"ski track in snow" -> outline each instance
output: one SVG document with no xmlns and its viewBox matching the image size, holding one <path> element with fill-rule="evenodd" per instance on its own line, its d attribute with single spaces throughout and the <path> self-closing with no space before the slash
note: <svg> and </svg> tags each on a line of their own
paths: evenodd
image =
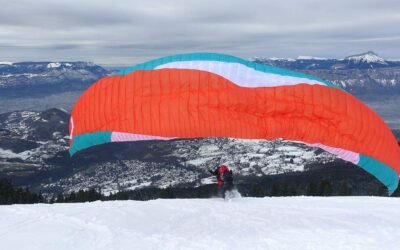
<svg viewBox="0 0 400 250">
<path fill-rule="evenodd" d="M 0 233 L 1 249 L 167 249 L 342 249 L 399 249 L 400 241 L 400 198 L 364 197 L 279 197 L 277 198 L 247 198 L 233 199 L 229 203 L 217 198 L 209 199 L 163 199 L 148 201 L 121 201 L 66 204 L 45 204 L 0 206 Z"/>
</svg>

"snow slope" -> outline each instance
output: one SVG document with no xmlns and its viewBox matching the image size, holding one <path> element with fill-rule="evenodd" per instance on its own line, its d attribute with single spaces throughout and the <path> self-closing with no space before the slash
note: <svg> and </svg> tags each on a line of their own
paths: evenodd
<svg viewBox="0 0 400 250">
<path fill-rule="evenodd" d="M 276 198 L 249 198 L 233 199 L 230 203 L 219 199 L 155 200 L 146 202 L 132 201 L 99 202 L 79 204 L 47 204 L 0 206 L 0 240 L 2 249 L 176 249 L 342 249 L 398 249 L 400 242 L 400 198 L 363 197 L 280 197 Z"/>
</svg>

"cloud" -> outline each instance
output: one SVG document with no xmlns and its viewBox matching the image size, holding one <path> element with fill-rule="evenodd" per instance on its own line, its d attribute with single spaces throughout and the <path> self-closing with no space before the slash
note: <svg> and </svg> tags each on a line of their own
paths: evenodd
<svg viewBox="0 0 400 250">
<path fill-rule="evenodd" d="M 247 58 L 255 56 L 293 57 L 306 54 L 323 57 L 343 57 L 351 54 L 372 50 L 387 58 L 400 58 L 399 42 L 400 38 L 400 2 L 391 0 L 340 0 L 334 1 L 302 0 L 283 2 L 279 0 L 267 1 L 258 0 L 250 1 L 235 0 L 227 1 L 213 1 L 209 0 L 197 1 L 169 0 L 171 1 L 121 0 L 116 1 L 92 0 L 87 1 L 77 0 L 60 1 L 46 0 L 31 0 L 8 1 L 4 4 L 0 2 L 0 50 L 1 60 L 19 61 L 24 60 L 90 60 L 107 65 L 128 65 L 164 55 L 197 51 L 213 51 L 232 54 Z"/>
</svg>

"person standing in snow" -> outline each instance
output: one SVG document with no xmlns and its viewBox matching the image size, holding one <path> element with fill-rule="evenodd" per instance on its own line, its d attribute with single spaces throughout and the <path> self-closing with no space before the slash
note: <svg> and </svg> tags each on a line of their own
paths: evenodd
<svg viewBox="0 0 400 250">
<path fill-rule="evenodd" d="M 216 176 L 217 180 L 217 184 L 219 188 L 219 192 L 221 197 L 225 198 L 227 192 L 231 192 L 232 191 L 234 187 L 233 182 L 233 174 L 232 172 L 226 164 L 223 164 L 219 166 L 214 170 L 209 170 L 210 173 Z"/>
</svg>

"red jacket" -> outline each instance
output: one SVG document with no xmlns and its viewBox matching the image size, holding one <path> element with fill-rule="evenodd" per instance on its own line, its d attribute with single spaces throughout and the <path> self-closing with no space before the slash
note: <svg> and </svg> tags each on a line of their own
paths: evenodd
<svg viewBox="0 0 400 250">
<path fill-rule="evenodd" d="M 218 187 L 221 187 L 223 185 L 224 181 L 223 182 L 223 177 L 226 171 L 229 171 L 229 169 L 226 165 L 222 165 L 220 166 L 213 172 L 212 173 L 217 176 L 217 181 Z"/>
</svg>

